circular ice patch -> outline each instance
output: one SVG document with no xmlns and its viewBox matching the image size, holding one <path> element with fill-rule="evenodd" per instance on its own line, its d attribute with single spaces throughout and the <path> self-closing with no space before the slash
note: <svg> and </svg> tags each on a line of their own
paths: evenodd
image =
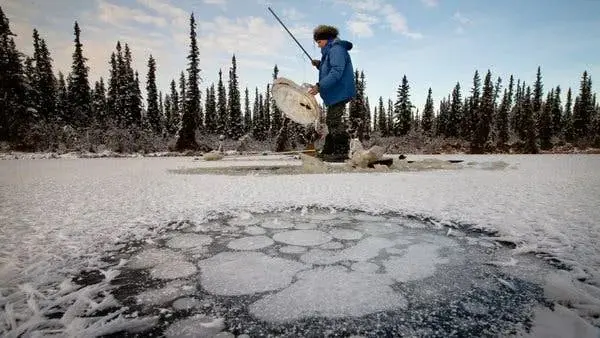
<svg viewBox="0 0 600 338">
<path fill-rule="evenodd" d="M 266 236 L 249 236 L 251 237 L 246 237 L 234 240 L 228 243 L 227 247 L 233 250 L 258 250 L 272 245 L 274 242 L 272 239 Z"/>
<path fill-rule="evenodd" d="M 201 269 L 201 284 L 204 289 L 212 294 L 236 296 L 281 289 L 289 285 L 296 273 L 309 267 L 307 265 L 286 259 L 270 257 L 262 253 L 256 252 L 222 252 L 208 259 L 199 262 L 198 264 Z"/>
<path fill-rule="evenodd" d="M 224 319 L 220 318 L 216 319 L 202 315 L 195 315 L 192 317 L 180 320 L 170 325 L 164 332 L 164 336 L 168 338 L 177 337 L 177 338 L 186 337 L 212 337 L 221 331 L 225 328 Z"/>
<path fill-rule="evenodd" d="M 247 234 L 252 235 L 262 235 L 266 233 L 266 230 L 263 228 L 256 226 L 249 226 L 243 231 Z"/>
<path fill-rule="evenodd" d="M 278 218 L 274 218 L 266 221 L 262 223 L 263 228 L 276 229 L 285 229 L 292 228 L 293 226 L 292 222 L 288 220 L 283 220 Z"/>
<path fill-rule="evenodd" d="M 362 238 L 363 234 L 361 232 L 353 230 L 347 229 L 334 229 L 330 231 L 330 233 L 334 238 L 342 240 L 357 240 L 361 238 Z"/>
<path fill-rule="evenodd" d="M 322 231 L 316 230 L 293 230 L 291 231 L 287 231 L 275 234 L 272 238 L 276 241 L 285 243 L 290 245 L 303 246 L 314 246 L 323 244 L 329 242 L 332 238 L 332 236 Z"/>
<path fill-rule="evenodd" d="M 213 240 L 210 236 L 199 234 L 187 233 L 185 234 L 181 234 L 174 236 L 166 242 L 166 246 L 172 248 L 180 249 L 193 248 L 201 246 L 210 245 Z"/>
<path fill-rule="evenodd" d="M 358 272 L 369 273 L 373 273 L 377 272 L 378 269 L 379 271 L 379 266 L 376 264 L 368 262 L 359 262 L 352 264 L 351 269 Z"/>
<path fill-rule="evenodd" d="M 175 261 L 171 262 L 164 263 L 153 268 L 150 272 L 152 277 L 158 279 L 163 279 L 167 280 L 187 277 L 196 273 L 197 269 L 195 265 L 189 262 L 185 261 Z"/>
<path fill-rule="evenodd" d="M 183 256 L 180 254 L 167 249 L 162 249 L 150 248 L 152 249 L 145 250 L 138 253 L 127 263 L 127 267 L 131 269 L 145 269 L 153 267 L 163 263 L 168 263 L 174 261 L 179 261 L 184 260 Z"/>
</svg>

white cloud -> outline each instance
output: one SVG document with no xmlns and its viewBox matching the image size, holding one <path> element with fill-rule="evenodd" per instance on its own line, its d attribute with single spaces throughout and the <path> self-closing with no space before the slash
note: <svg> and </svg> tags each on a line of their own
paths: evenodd
<svg viewBox="0 0 600 338">
<path fill-rule="evenodd" d="M 160 0 L 137 0 L 138 3 L 147 7 L 148 8 L 153 10 L 157 13 L 159 13 L 168 17 L 170 21 L 170 26 L 174 29 L 181 29 L 188 26 L 187 25 L 189 22 L 189 18 L 191 14 L 184 10 L 178 7 L 171 5 L 168 1 Z"/>
<path fill-rule="evenodd" d="M 371 11 L 376 11 L 383 7 L 385 2 L 382 0 L 334 0 L 335 3 L 346 5 L 350 6 L 353 10 L 358 12 Z"/>
<path fill-rule="evenodd" d="M 99 19 L 107 23 L 118 26 L 124 23 L 131 23 L 132 21 L 144 24 L 152 24 L 163 28 L 167 23 L 165 19 L 161 17 L 153 16 L 141 10 L 121 6 L 110 3 L 103 0 L 98 0 Z"/>
<path fill-rule="evenodd" d="M 466 25 L 471 23 L 472 21 L 461 13 L 457 11 L 457 12 L 454 13 L 453 18 L 453 19 L 457 21 L 462 25 Z"/>
<path fill-rule="evenodd" d="M 420 1 L 428 7 L 437 7 L 439 4 L 439 0 L 422 0 Z"/>
<path fill-rule="evenodd" d="M 347 21 L 348 29 L 354 34 L 361 37 L 368 37 L 373 36 L 374 33 L 372 27 L 378 21 L 376 17 L 362 13 L 356 13 L 351 20 Z"/>
<path fill-rule="evenodd" d="M 233 20 L 223 17 L 217 17 L 213 22 L 202 22 L 201 27 L 201 34 L 198 38 L 199 45 L 205 50 L 226 52 L 231 53 L 242 51 L 246 54 L 257 55 L 274 55 L 277 51 L 277 46 L 281 44 L 284 38 L 283 33 L 279 27 L 267 24 L 263 18 L 257 17 L 252 17 L 240 18 Z"/>
<path fill-rule="evenodd" d="M 388 4 L 383 7 L 383 11 L 386 22 L 389 24 L 391 30 L 395 32 L 400 33 L 410 38 L 417 39 L 422 38 L 422 34 L 412 32 L 409 30 L 406 18 L 391 5 Z"/>
<path fill-rule="evenodd" d="M 453 18 L 458 24 L 457 28 L 455 29 L 455 33 L 460 34 L 464 34 L 466 31 L 466 26 L 468 26 L 472 24 L 472 20 L 465 16 L 461 13 L 457 11 L 457 12 L 454 13 Z"/>
</svg>

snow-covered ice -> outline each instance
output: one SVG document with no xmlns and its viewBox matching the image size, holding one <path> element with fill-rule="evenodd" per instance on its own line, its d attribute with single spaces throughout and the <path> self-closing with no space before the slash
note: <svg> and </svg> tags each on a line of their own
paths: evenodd
<svg viewBox="0 0 600 338">
<path fill-rule="evenodd" d="M 392 171 L 371 173 L 244 175 L 242 169 L 228 176 L 226 167 L 287 164 L 297 173 L 301 169 L 298 160 L 280 156 L 228 158 L 210 163 L 183 158 L 65 159 L 0 160 L 0 308 L 0 334 L 10 336 L 62 335 L 83 336 L 150 330 L 157 325 L 156 311 L 171 313 L 177 317 L 162 333 L 167 336 L 181 336 L 199 329 L 212 334 L 238 327 L 258 335 L 298 328 L 288 335 L 311 335 L 311 328 L 325 327 L 354 334 L 402 332 L 414 336 L 459 333 L 470 335 L 505 335 L 528 330 L 519 324 L 531 320 L 532 329 L 517 336 L 598 337 L 600 322 L 600 207 L 599 157 L 594 155 L 486 156 L 459 155 L 467 160 L 460 166 L 433 161 Z M 194 168 L 220 165 L 226 172 L 211 175 Z M 276 326 L 281 322 L 294 322 L 290 328 Z M 412 312 L 402 311 L 407 305 L 417 306 Z M 476 315 L 481 324 L 464 318 Z M 256 245 L 259 236 L 267 246 Z"/>
<path fill-rule="evenodd" d="M 403 309 L 408 305 L 405 298 L 391 289 L 393 281 L 387 276 L 348 271 L 344 267 L 337 266 L 316 269 L 299 274 L 299 281 L 282 291 L 265 297 L 250 306 L 250 312 L 261 319 L 276 322 L 296 320 L 306 317 L 318 316 L 334 317 L 359 316 L 381 311 Z"/>
<path fill-rule="evenodd" d="M 322 231 L 316 230 L 292 230 L 290 231 L 280 232 L 274 235 L 273 238 L 275 241 L 280 242 L 291 245 L 300 246 L 315 246 L 327 243 L 332 239 L 332 236 Z"/>
<path fill-rule="evenodd" d="M 228 248 L 235 250 L 256 250 L 264 248 L 270 246 L 275 242 L 270 238 L 266 236 L 260 235 L 258 236 L 253 236 L 240 238 L 232 241 L 227 244 Z"/>
<path fill-rule="evenodd" d="M 238 253 L 222 252 L 208 259 L 198 262 L 201 269 L 201 285 L 210 293 L 221 295 L 244 295 L 281 289 L 289 285 L 292 281 L 293 276 L 300 271 L 310 267 L 301 263 L 280 258 L 270 257 L 262 253 L 254 252 L 242 252 Z"/>
</svg>

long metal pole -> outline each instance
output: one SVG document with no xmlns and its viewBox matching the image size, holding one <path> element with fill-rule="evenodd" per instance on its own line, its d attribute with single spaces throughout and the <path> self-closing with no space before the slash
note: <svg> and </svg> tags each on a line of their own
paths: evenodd
<svg viewBox="0 0 600 338">
<path fill-rule="evenodd" d="M 312 58 L 308 53 L 302 46 L 294 36 L 285 25 L 274 12 L 269 6 L 268 9 L 277 20 L 283 27 L 297 44 L 311 61 L 312 61 Z"/>
</svg>

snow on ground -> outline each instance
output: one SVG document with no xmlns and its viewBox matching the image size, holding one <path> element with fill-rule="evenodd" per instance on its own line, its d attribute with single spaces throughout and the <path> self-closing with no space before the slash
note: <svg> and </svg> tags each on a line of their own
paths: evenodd
<svg viewBox="0 0 600 338">
<path fill-rule="evenodd" d="M 235 317 L 252 322 L 251 316 L 275 322 L 317 315 L 326 317 L 361 316 L 394 308 L 397 313 L 413 301 L 411 293 L 397 293 L 397 285 L 418 285 L 419 296 L 438 295 L 439 288 L 424 281 L 445 281 L 444 275 L 454 272 L 439 268 L 453 264 L 464 270 L 474 269 L 455 252 L 459 240 L 492 251 L 495 242 L 474 238 L 469 232 L 479 228 L 498 233 L 494 240 L 513 244 L 508 257 L 487 260 L 489 268 L 522 273 L 529 253 L 571 269 L 545 271 L 540 284 L 547 299 L 555 303 L 554 312 L 543 306 L 535 311 L 532 335 L 543 336 L 560 322 L 562 337 L 598 335 L 600 308 L 600 207 L 600 157 L 591 155 L 495 156 L 459 156 L 466 162 L 452 166 L 420 156 L 417 165 L 402 164 L 399 170 L 365 173 L 271 175 L 262 171 L 228 173 L 228 167 L 286 165 L 289 173 L 301 168 L 298 160 L 280 156 L 238 157 L 209 163 L 191 158 L 29 159 L 0 161 L 0 331 L 9 336 L 35 332 L 81 336 L 148 330 L 178 308 L 198 308 L 195 298 L 180 301 L 174 310 L 163 309 L 140 316 L 117 306 L 123 289 L 115 289 L 118 280 L 149 280 L 148 284 L 133 285 L 139 304 L 163 304 L 199 293 L 193 281 L 198 272 L 206 298 L 220 304 L 220 295 L 247 297 L 248 312 Z M 185 334 L 190 328 L 215 333 L 225 329 L 220 313 L 214 316 L 194 315 L 175 322 L 163 332 L 170 337 Z M 519 280 L 502 275 L 485 281 L 487 290 L 519 290 L 535 298 L 535 291 Z M 405 231 L 442 231 L 447 235 L 420 245 L 428 234 L 414 233 L 392 236 Z M 290 218 L 272 217 L 262 221 L 254 215 L 299 209 Z M 435 328 L 447 315 L 427 312 L 424 323 Z M 462 305 L 467 313 L 491 313 L 482 304 Z M 223 167 L 210 175 L 197 168 L 216 165 Z M 118 252 L 113 261 L 108 265 L 103 253 Z M 372 300 L 363 304 L 350 291 Z M 331 289 L 341 279 L 347 288 Z M 450 290 L 447 294 L 462 297 L 460 291 Z M 352 216 L 341 210 L 362 211 Z M 339 329 L 340 322 L 324 322 Z M 265 291 L 266 297 L 251 298 Z M 454 159 L 458 155 L 434 157 Z M 226 224 L 217 220 L 230 216 Z M 330 304 L 339 306 L 339 313 Z"/>
</svg>

